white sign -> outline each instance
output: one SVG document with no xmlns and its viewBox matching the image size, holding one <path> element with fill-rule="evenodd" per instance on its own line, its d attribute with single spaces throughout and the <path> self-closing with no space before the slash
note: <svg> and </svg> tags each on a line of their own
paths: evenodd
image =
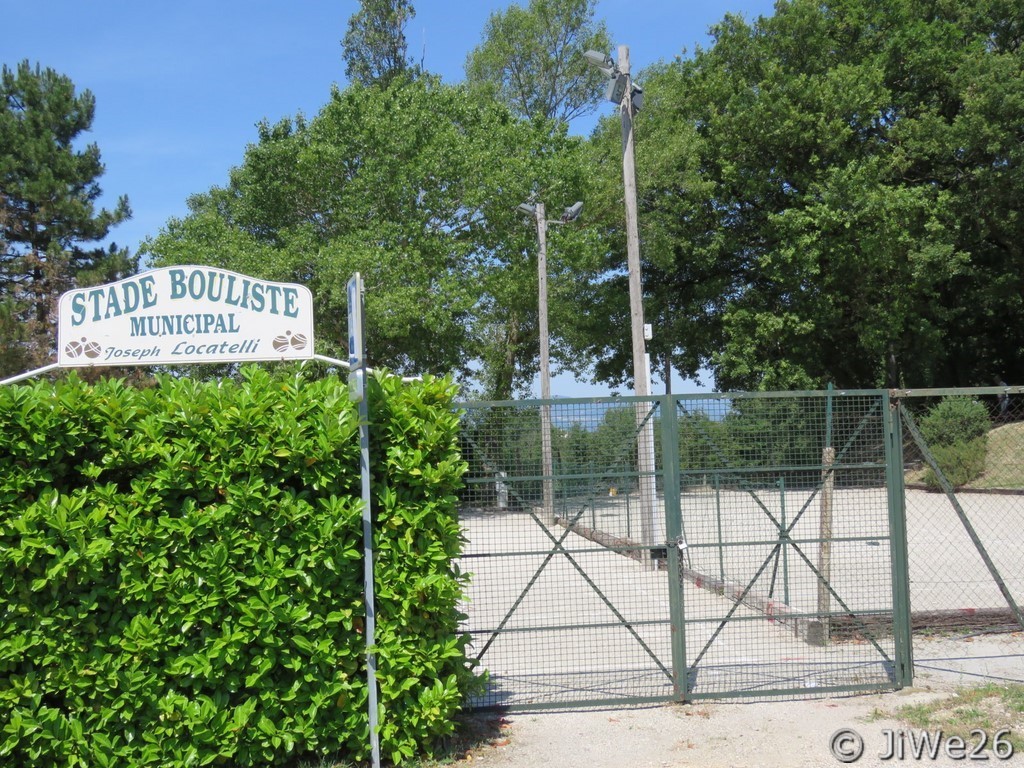
<svg viewBox="0 0 1024 768">
<path fill-rule="evenodd" d="M 115 283 L 69 291 L 61 296 L 58 319 L 58 365 L 65 367 L 154 364 L 210 363 L 309 359 L 313 357 L 313 310 L 311 293 L 305 286 L 267 281 L 212 267 L 182 266 L 151 270 Z"/>
</svg>

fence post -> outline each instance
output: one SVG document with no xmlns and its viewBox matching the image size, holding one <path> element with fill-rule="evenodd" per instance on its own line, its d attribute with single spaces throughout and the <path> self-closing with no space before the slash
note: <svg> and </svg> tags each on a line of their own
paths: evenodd
<svg viewBox="0 0 1024 768">
<path fill-rule="evenodd" d="M 722 516 L 720 493 L 720 474 L 716 472 L 713 476 L 714 481 L 717 527 L 719 568 L 720 578 L 723 583 L 725 582 L 724 551 Z"/>
<path fill-rule="evenodd" d="M 909 567 L 906 519 L 901 401 L 890 393 L 885 393 L 886 407 L 882 409 L 885 422 L 886 483 L 888 488 L 890 541 L 890 555 L 893 602 L 894 639 L 897 667 L 895 671 L 897 687 L 911 686 L 913 681 L 913 653 L 909 588 Z"/>
<path fill-rule="evenodd" d="M 674 687 L 675 698 L 680 701 L 685 700 L 689 687 L 689 672 L 686 665 L 683 575 L 683 550 L 685 543 L 682 532 L 679 447 L 679 434 L 675 400 L 671 395 L 660 396 L 662 413 L 661 426 L 662 466 L 669 594 Z"/>
<path fill-rule="evenodd" d="M 509 494 L 507 482 L 507 472 L 499 470 L 495 472 L 495 484 L 496 502 L 498 510 L 507 510 L 509 505 Z"/>
<path fill-rule="evenodd" d="M 657 504 L 654 471 L 655 471 L 654 428 L 652 416 L 655 405 L 654 400 L 637 401 L 635 405 L 638 431 L 637 438 L 638 455 L 637 466 L 641 520 L 642 542 L 648 553 L 644 566 L 654 571 L 658 568 L 653 548 L 659 546 L 659 542 L 655 541 L 658 529 L 657 520 Z"/>
<path fill-rule="evenodd" d="M 540 407 L 541 429 L 543 506 L 546 521 L 551 522 L 555 519 L 553 478 L 554 472 L 552 450 L 552 437 L 551 432 L 552 426 L 550 401 L 546 399 Z"/>
<path fill-rule="evenodd" d="M 631 504 L 630 500 L 631 498 L 631 494 L 627 493 L 625 497 L 626 505 L 626 520 L 627 538 L 631 539 L 633 535 L 632 530 Z"/>
<path fill-rule="evenodd" d="M 832 507 L 834 488 L 834 466 L 836 454 L 834 447 L 828 446 L 822 450 L 822 488 L 820 504 L 819 551 L 818 569 L 820 574 L 818 583 L 817 610 L 820 627 L 820 636 L 815 639 L 822 645 L 828 645 L 830 636 L 831 595 L 829 589 L 831 575 Z"/>
<path fill-rule="evenodd" d="M 790 605 L 789 560 L 788 550 L 790 538 L 789 532 L 787 527 L 785 475 L 782 475 L 779 480 L 780 494 L 780 524 L 781 528 L 779 538 L 781 547 L 781 551 L 783 574 L 783 597 L 784 603 L 788 606 Z"/>
</svg>

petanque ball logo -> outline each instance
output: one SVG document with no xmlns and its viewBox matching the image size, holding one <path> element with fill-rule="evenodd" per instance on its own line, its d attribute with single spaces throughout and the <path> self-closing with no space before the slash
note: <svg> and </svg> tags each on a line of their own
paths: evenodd
<svg viewBox="0 0 1024 768">
<path fill-rule="evenodd" d="M 102 350 L 98 343 L 90 341 L 83 337 L 80 341 L 71 341 L 65 347 L 65 353 L 68 358 L 75 359 L 84 356 L 90 359 L 94 359 L 100 356 Z"/>
<path fill-rule="evenodd" d="M 305 335 L 297 333 L 293 335 L 290 331 L 282 335 L 275 337 L 272 343 L 273 348 L 279 352 L 284 352 L 290 348 L 298 350 L 304 349 L 307 344 L 307 339 Z"/>
</svg>

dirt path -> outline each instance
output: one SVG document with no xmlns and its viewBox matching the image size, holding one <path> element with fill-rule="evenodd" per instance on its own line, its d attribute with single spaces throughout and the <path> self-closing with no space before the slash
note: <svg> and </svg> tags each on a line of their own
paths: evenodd
<svg viewBox="0 0 1024 768">
<path fill-rule="evenodd" d="M 1024 681 L 1024 637 L 1019 634 L 994 640 L 924 641 L 918 644 L 915 688 L 886 694 L 754 703 L 705 703 L 611 710 L 509 714 L 500 725 L 500 734 L 469 753 L 458 765 L 519 768 L 550 765 L 560 768 L 659 768 L 696 765 L 705 768 L 818 768 L 844 765 L 830 751 L 830 741 L 839 729 L 853 729 L 863 738 L 864 755 L 852 765 L 875 767 L 911 764 L 958 766 L 981 763 L 988 766 L 1024 766 L 1024 753 L 1006 760 L 948 759 L 881 759 L 887 750 L 887 730 L 907 729 L 905 725 L 884 715 L 905 704 L 929 702 L 948 695 L 959 687 L 995 681 Z M 1024 731 L 1024 721 L 1014 730 Z"/>
</svg>

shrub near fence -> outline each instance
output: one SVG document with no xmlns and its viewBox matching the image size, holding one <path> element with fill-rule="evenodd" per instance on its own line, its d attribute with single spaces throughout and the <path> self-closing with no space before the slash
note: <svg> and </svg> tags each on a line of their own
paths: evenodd
<svg viewBox="0 0 1024 768">
<path fill-rule="evenodd" d="M 985 472 L 988 435 L 991 425 L 986 407 L 976 399 L 961 396 L 944 398 L 922 417 L 920 425 L 921 432 L 942 472 L 953 487 L 960 487 L 980 477 Z M 933 489 L 938 489 L 942 486 L 933 470 L 929 469 L 924 474 L 924 484 Z"/>
<path fill-rule="evenodd" d="M 304 754 L 363 759 L 368 755 L 358 424 L 343 381 L 279 377 L 251 367 L 239 381 L 204 383 L 165 377 L 152 389 L 134 389 L 112 380 L 89 386 L 73 376 L 59 383 L 0 388 L 0 762 L 4 765 L 93 766 L 278 765 Z M 390 377 L 370 383 L 378 609 L 377 639 L 382 751 L 395 762 L 422 751 L 447 732 L 473 674 L 467 668 L 456 605 L 464 582 L 451 564 L 461 547 L 454 496 L 465 468 L 455 446 L 459 418 L 451 411 L 452 386 L 441 379 L 407 386 Z"/>
</svg>

